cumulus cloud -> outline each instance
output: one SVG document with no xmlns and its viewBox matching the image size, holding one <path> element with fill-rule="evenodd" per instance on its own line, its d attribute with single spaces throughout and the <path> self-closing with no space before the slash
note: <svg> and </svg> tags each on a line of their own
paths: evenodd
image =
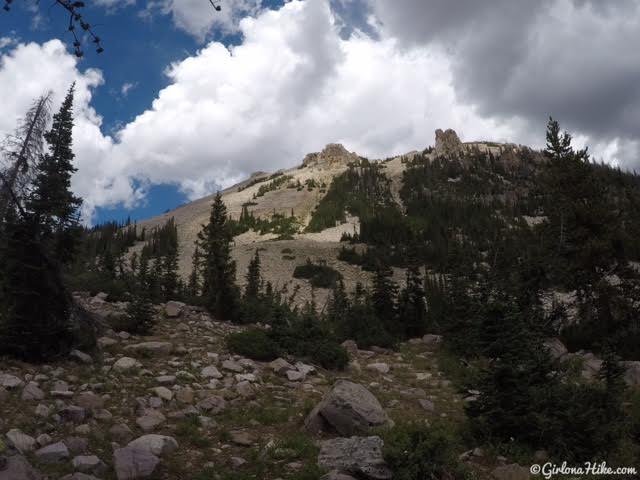
<svg viewBox="0 0 640 480">
<path fill-rule="evenodd" d="M 58 40 L 52 40 L 41 45 L 33 43 L 19 44 L 9 51 L 0 56 L 0 91 L 4 92 L 3 99 L 3 113 L 0 117 L 0 136 L 13 132 L 19 120 L 31 105 L 33 101 L 48 90 L 54 92 L 52 110 L 57 110 L 71 83 L 76 82 L 76 90 L 74 103 L 75 123 L 73 133 L 78 173 L 73 177 L 72 188 L 86 200 L 82 210 L 88 219 L 97 205 L 107 205 L 122 202 L 131 202 L 135 197 L 135 193 L 131 186 L 128 178 L 119 176 L 120 166 L 113 162 L 117 159 L 111 155 L 112 141 L 110 137 L 105 137 L 100 130 L 101 118 L 90 105 L 93 89 L 99 87 L 103 82 L 102 73 L 91 68 L 80 72 L 76 59 L 66 51 L 65 45 Z"/>
<path fill-rule="evenodd" d="M 5 117 L 0 118 L 0 132 L 9 132 L 34 98 L 50 87 L 62 95 L 74 79 L 78 84 L 77 115 L 74 143 L 79 171 L 74 180 L 74 189 L 85 198 L 85 214 L 89 217 L 94 208 L 121 202 L 131 205 L 142 198 L 145 191 L 132 185 L 176 183 L 192 200 L 237 181 L 258 170 L 270 171 L 299 164 L 306 153 L 319 150 L 329 142 L 342 142 L 348 149 L 371 158 L 382 158 L 431 145 L 435 128 L 455 128 L 464 140 L 484 139 L 539 144 L 544 140 L 544 117 L 550 113 L 578 128 L 577 141 L 592 143 L 599 156 L 614 161 L 634 155 L 640 145 L 631 129 L 614 129 L 580 116 L 599 114 L 612 121 L 633 123 L 637 111 L 632 94 L 637 87 L 624 82 L 638 61 L 626 55 L 607 64 L 616 67 L 601 73 L 586 51 L 569 50 L 572 35 L 582 42 L 587 36 L 571 22 L 579 22 L 612 49 L 618 42 L 599 22 L 618 27 L 621 36 L 631 40 L 635 19 L 629 18 L 625 31 L 616 9 L 596 7 L 590 3 L 542 0 L 554 8 L 550 11 L 522 2 L 526 15 L 504 0 L 502 14 L 520 26 L 498 29 L 493 17 L 498 15 L 483 2 L 468 2 L 471 11 L 459 19 L 447 9 L 448 2 L 429 2 L 442 8 L 441 16 L 424 21 L 439 33 L 419 31 L 419 22 L 409 23 L 404 33 L 378 5 L 360 17 L 377 33 L 369 36 L 364 28 L 352 28 L 345 35 L 345 23 L 352 17 L 348 8 L 364 0 L 339 0 L 344 7 L 337 18 L 328 0 L 290 1 L 277 10 L 261 10 L 255 17 L 247 16 L 237 24 L 243 43 L 229 48 L 217 42 L 209 42 L 199 52 L 167 67 L 169 85 L 159 92 L 149 108 L 109 137 L 100 132 L 101 119 L 91 106 L 92 89 L 100 88 L 103 76 L 96 70 L 82 70 L 60 41 L 14 46 L 0 57 L 0 90 L 18 93 L 8 97 Z M 418 8 L 423 2 L 397 1 L 398 14 L 404 9 Z M 616 88 L 605 89 L 594 77 L 607 78 Z M 484 50 L 498 44 L 496 60 Z M 624 115 L 615 106 L 628 101 Z M 417 9 L 411 17 L 422 15 Z"/>
<path fill-rule="evenodd" d="M 398 0 L 392 3 L 384 0 L 371 0 L 370 5 L 380 23 L 382 35 L 396 38 L 408 49 L 435 46 L 448 50 L 452 63 L 453 81 L 456 92 L 464 103 L 477 105 L 482 116 L 506 119 L 515 116 L 530 124 L 540 137 L 549 114 L 555 116 L 568 128 L 586 136 L 589 143 L 597 145 L 597 154 L 605 159 L 631 167 L 639 165 L 637 145 L 639 139 L 637 127 L 640 117 L 640 58 L 636 52 L 640 39 L 640 1 L 626 0 L 618 2 L 598 2 L 591 0 L 544 0 L 533 2 L 522 0 L 498 0 L 491 2 L 462 1 L 453 3 L 443 0 Z"/>
<path fill-rule="evenodd" d="M 168 72 L 172 84 L 160 92 L 152 107 L 123 128 L 119 135 L 116 153 L 128 159 L 131 175 L 146 175 L 155 183 L 180 179 L 181 186 L 192 198 L 203 195 L 214 184 L 226 185 L 256 170 L 273 170 L 294 165 L 308 152 L 320 149 L 328 142 L 337 141 L 364 155 L 383 157 L 427 145 L 432 141 L 434 129 L 441 126 L 457 127 L 468 138 L 487 137 L 508 139 L 512 129 L 481 118 L 469 107 L 458 105 L 451 84 L 451 74 L 446 56 L 431 49 L 400 50 L 393 39 L 378 41 L 357 33 L 343 40 L 326 1 L 302 2 L 293 1 L 276 11 L 265 12 L 255 19 L 246 18 L 240 24 L 244 39 L 242 44 L 229 50 L 219 43 L 211 43 L 195 55 L 171 66 Z"/>
</svg>

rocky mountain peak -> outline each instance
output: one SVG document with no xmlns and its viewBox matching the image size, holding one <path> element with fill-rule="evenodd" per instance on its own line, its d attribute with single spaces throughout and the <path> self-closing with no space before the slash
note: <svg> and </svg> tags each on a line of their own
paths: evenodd
<svg viewBox="0 0 640 480">
<path fill-rule="evenodd" d="M 444 131 L 438 128 L 435 132 L 435 152 L 436 156 L 447 156 L 459 153 L 463 150 L 463 145 L 454 129 L 448 129 Z"/>
<path fill-rule="evenodd" d="M 359 158 L 357 154 L 350 152 L 341 144 L 332 143 L 325 146 L 325 147 L 321 152 L 311 153 L 306 155 L 303 161 L 303 166 L 316 166 L 326 168 L 331 168 L 348 165 L 350 162 L 357 161 Z"/>
</svg>

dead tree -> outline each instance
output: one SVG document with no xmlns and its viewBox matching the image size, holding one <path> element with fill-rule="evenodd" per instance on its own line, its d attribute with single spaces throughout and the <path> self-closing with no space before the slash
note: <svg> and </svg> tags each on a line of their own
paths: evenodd
<svg viewBox="0 0 640 480">
<path fill-rule="evenodd" d="M 48 92 L 35 101 L 18 128 L 15 134 L 7 137 L 3 146 L 0 182 L 0 221 L 4 221 L 9 207 L 15 202 L 17 207 L 21 207 L 21 200 L 25 197 L 30 175 L 43 152 L 43 139 L 50 117 L 50 110 L 52 93 Z"/>
</svg>

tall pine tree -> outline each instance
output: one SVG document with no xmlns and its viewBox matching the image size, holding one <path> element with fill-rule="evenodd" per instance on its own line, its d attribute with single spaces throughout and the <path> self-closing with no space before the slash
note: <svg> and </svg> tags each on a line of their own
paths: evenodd
<svg viewBox="0 0 640 480">
<path fill-rule="evenodd" d="M 203 280 L 202 293 L 207 308 L 220 319 L 237 320 L 238 310 L 238 290 L 235 284 L 236 264 L 232 259 L 230 244 L 233 239 L 226 207 L 219 191 L 214 198 L 210 214 L 209 222 L 198 235 L 198 246 L 202 253 L 202 268 Z"/>
</svg>

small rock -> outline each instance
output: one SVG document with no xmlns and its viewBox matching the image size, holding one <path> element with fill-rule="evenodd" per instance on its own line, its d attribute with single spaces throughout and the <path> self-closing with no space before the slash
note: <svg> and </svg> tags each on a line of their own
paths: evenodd
<svg viewBox="0 0 640 480">
<path fill-rule="evenodd" d="M 173 392 L 167 388 L 163 386 L 158 387 L 152 388 L 152 390 L 157 396 L 163 400 L 167 401 L 171 401 L 173 398 Z"/>
<path fill-rule="evenodd" d="M 276 373 L 282 375 L 291 370 L 295 370 L 295 367 L 282 358 L 279 358 L 269 363 L 269 367 Z"/>
<path fill-rule="evenodd" d="M 207 378 L 221 379 L 223 376 L 215 366 L 210 366 L 203 368 L 200 373 L 202 377 Z"/>
<path fill-rule="evenodd" d="M 182 314 L 183 310 L 186 305 L 184 303 L 176 301 L 170 301 L 165 304 L 165 315 L 170 318 L 174 318 L 178 317 Z"/>
<path fill-rule="evenodd" d="M 242 381 L 244 382 L 239 382 L 236 386 L 236 391 L 241 397 L 246 398 L 251 398 L 255 396 L 255 391 L 253 387 L 250 382 L 246 381 Z"/>
<path fill-rule="evenodd" d="M 435 407 L 434 403 L 430 400 L 426 399 L 418 399 L 419 404 L 425 411 L 429 412 L 433 412 L 435 411 Z"/>
<path fill-rule="evenodd" d="M 358 354 L 358 347 L 356 342 L 352 340 L 345 340 L 341 345 L 347 352 L 350 356 L 354 356 Z"/>
<path fill-rule="evenodd" d="M 167 454 L 169 454 L 178 449 L 178 443 L 173 437 L 154 434 L 148 434 L 131 441 L 127 446 L 129 447 L 145 449 L 152 453 L 154 455 L 161 457 Z"/>
<path fill-rule="evenodd" d="M 141 367 L 142 366 L 140 362 L 132 358 L 128 357 L 123 357 L 116 361 L 113 366 L 113 369 L 120 372 L 127 372 Z"/>
<path fill-rule="evenodd" d="M 129 345 L 125 347 L 125 351 L 130 351 L 146 353 L 151 354 L 170 354 L 173 349 L 173 344 L 169 342 L 150 341 L 137 344 Z"/>
<path fill-rule="evenodd" d="M 21 379 L 13 375 L 7 374 L 0 374 L 0 386 L 8 390 L 12 390 L 20 387 L 25 384 Z"/>
<path fill-rule="evenodd" d="M 30 452 L 34 450 L 36 444 L 36 440 L 32 437 L 24 433 L 18 429 L 12 429 L 7 432 L 6 436 L 10 443 L 21 453 L 26 453 Z"/>
<path fill-rule="evenodd" d="M 106 466 L 97 456 L 93 455 L 86 456 L 77 456 L 72 459 L 72 464 L 74 468 L 80 472 L 85 473 L 101 473 L 106 470 Z"/>
<path fill-rule="evenodd" d="M 162 376 L 156 377 L 156 380 L 159 384 L 164 385 L 174 384 L 176 380 L 176 376 L 172 375 L 164 375 Z"/>
<path fill-rule="evenodd" d="M 39 387 L 37 383 L 33 382 L 28 382 L 23 389 L 21 396 L 21 400 L 41 400 L 45 398 L 45 394 Z"/>
<path fill-rule="evenodd" d="M 58 443 L 51 444 L 41 448 L 35 452 L 35 455 L 38 460 L 44 463 L 57 463 L 61 462 L 69 457 L 69 450 L 66 445 L 62 442 L 56 442 Z"/>
<path fill-rule="evenodd" d="M 39 404 L 35 409 L 35 414 L 41 417 L 46 418 L 50 415 L 51 411 L 50 408 L 45 405 L 41 404 Z"/>
<path fill-rule="evenodd" d="M 45 446 L 51 443 L 52 442 L 52 438 L 50 435 L 46 434 L 40 434 L 36 439 L 37 444 L 41 447 Z"/>
<path fill-rule="evenodd" d="M 112 338 L 108 337 L 99 337 L 97 341 L 99 348 L 104 349 L 106 349 L 119 343 L 118 342 L 118 341 Z"/>
<path fill-rule="evenodd" d="M 160 412 L 156 410 L 147 410 L 146 414 L 136 419 L 136 423 L 144 432 L 148 432 L 153 430 L 160 425 L 166 421 L 166 417 Z"/>
<path fill-rule="evenodd" d="M 120 441 L 124 441 L 128 440 L 133 437 L 133 433 L 129 427 L 125 424 L 117 424 L 112 426 L 109 430 L 110 435 L 115 439 Z"/>
<path fill-rule="evenodd" d="M 127 446 L 114 451 L 114 466 L 118 480 L 135 480 L 151 476 L 160 462 L 158 457 L 145 448 Z"/>
<path fill-rule="evenodd" d="M 240 457 L 236 457 L 234 456 L 230 458 L 230 462 L 233 467 L 236 468 L 240 467 L 246 464 L 247 462 L 246 460 Z"/>
<path fill-rule="evenodd" d="M 295 370 L 289 370 L 285 373 L 289 381 L 296 382 L 304 380 L 305 376 L 302 372 Z"/>
<path fill-rule="evenodd" d="M 243 373 L 244 369 L 240 364 L 232 360 L 225 360 L 222 364 L 223 369 L 238 373 Z"/>
<path fill-rule="evenodd" d="M 85 364 L 92 364 L 93 362 L 93 358 L 89 355 L 79 350 L 75 349 L 71 351 L 69 355 L 72 359 L 76 360 L 80 363 Z"/>
<path fill-rule="evenodd" d="M 92 392 L 88 391 L 89 392 L 83 392 L 78 395 L 76 402 L 79 406 L 85 408 L 89 410 L 98 410 L 104 408 L 104 399 L 100 396 Z"/>
<path fill-rule="evenodd" d="M 86 410 L 81 407 L 72 405 L 63 408 L 59 413 L 63 420 L 75 423 L 80 423 L 84 421 L 86 417 Z"/>
<path fill-rule="evenodd" d="M 322 442 L 318 459 L 318 465 L 323 468 L 334 469 L 369 479 L 382 480 L 389 480 L 394 476 L 384 460 L 382 449 L 383 445 L 382 438 L 375 436 L 365 437 L 336 438 Z"/>
<path fill-rule="evenodd" d="M 390 368 L 388 364 L 381 362 L 377 363 L 372 363 L 367 365 L 367 369 L 372 371 L 376 371 L 382 374 L 387 374 L 390 370 Z"/>
<path fill-rule="evenodd" d="M 237 445 L 244 446 L 250 446 L 254 444 L 254 439 L 248 432 L 242 431 L 231 431 L 230 436 L 231 442 Z"/>
<path fill-rule="evenodd" d="M 427 334 L 422 337 L 422 339 L 423 343 L 429 346 L 439 345 L 442 341 L 442 335 Z"/>
</svg>

